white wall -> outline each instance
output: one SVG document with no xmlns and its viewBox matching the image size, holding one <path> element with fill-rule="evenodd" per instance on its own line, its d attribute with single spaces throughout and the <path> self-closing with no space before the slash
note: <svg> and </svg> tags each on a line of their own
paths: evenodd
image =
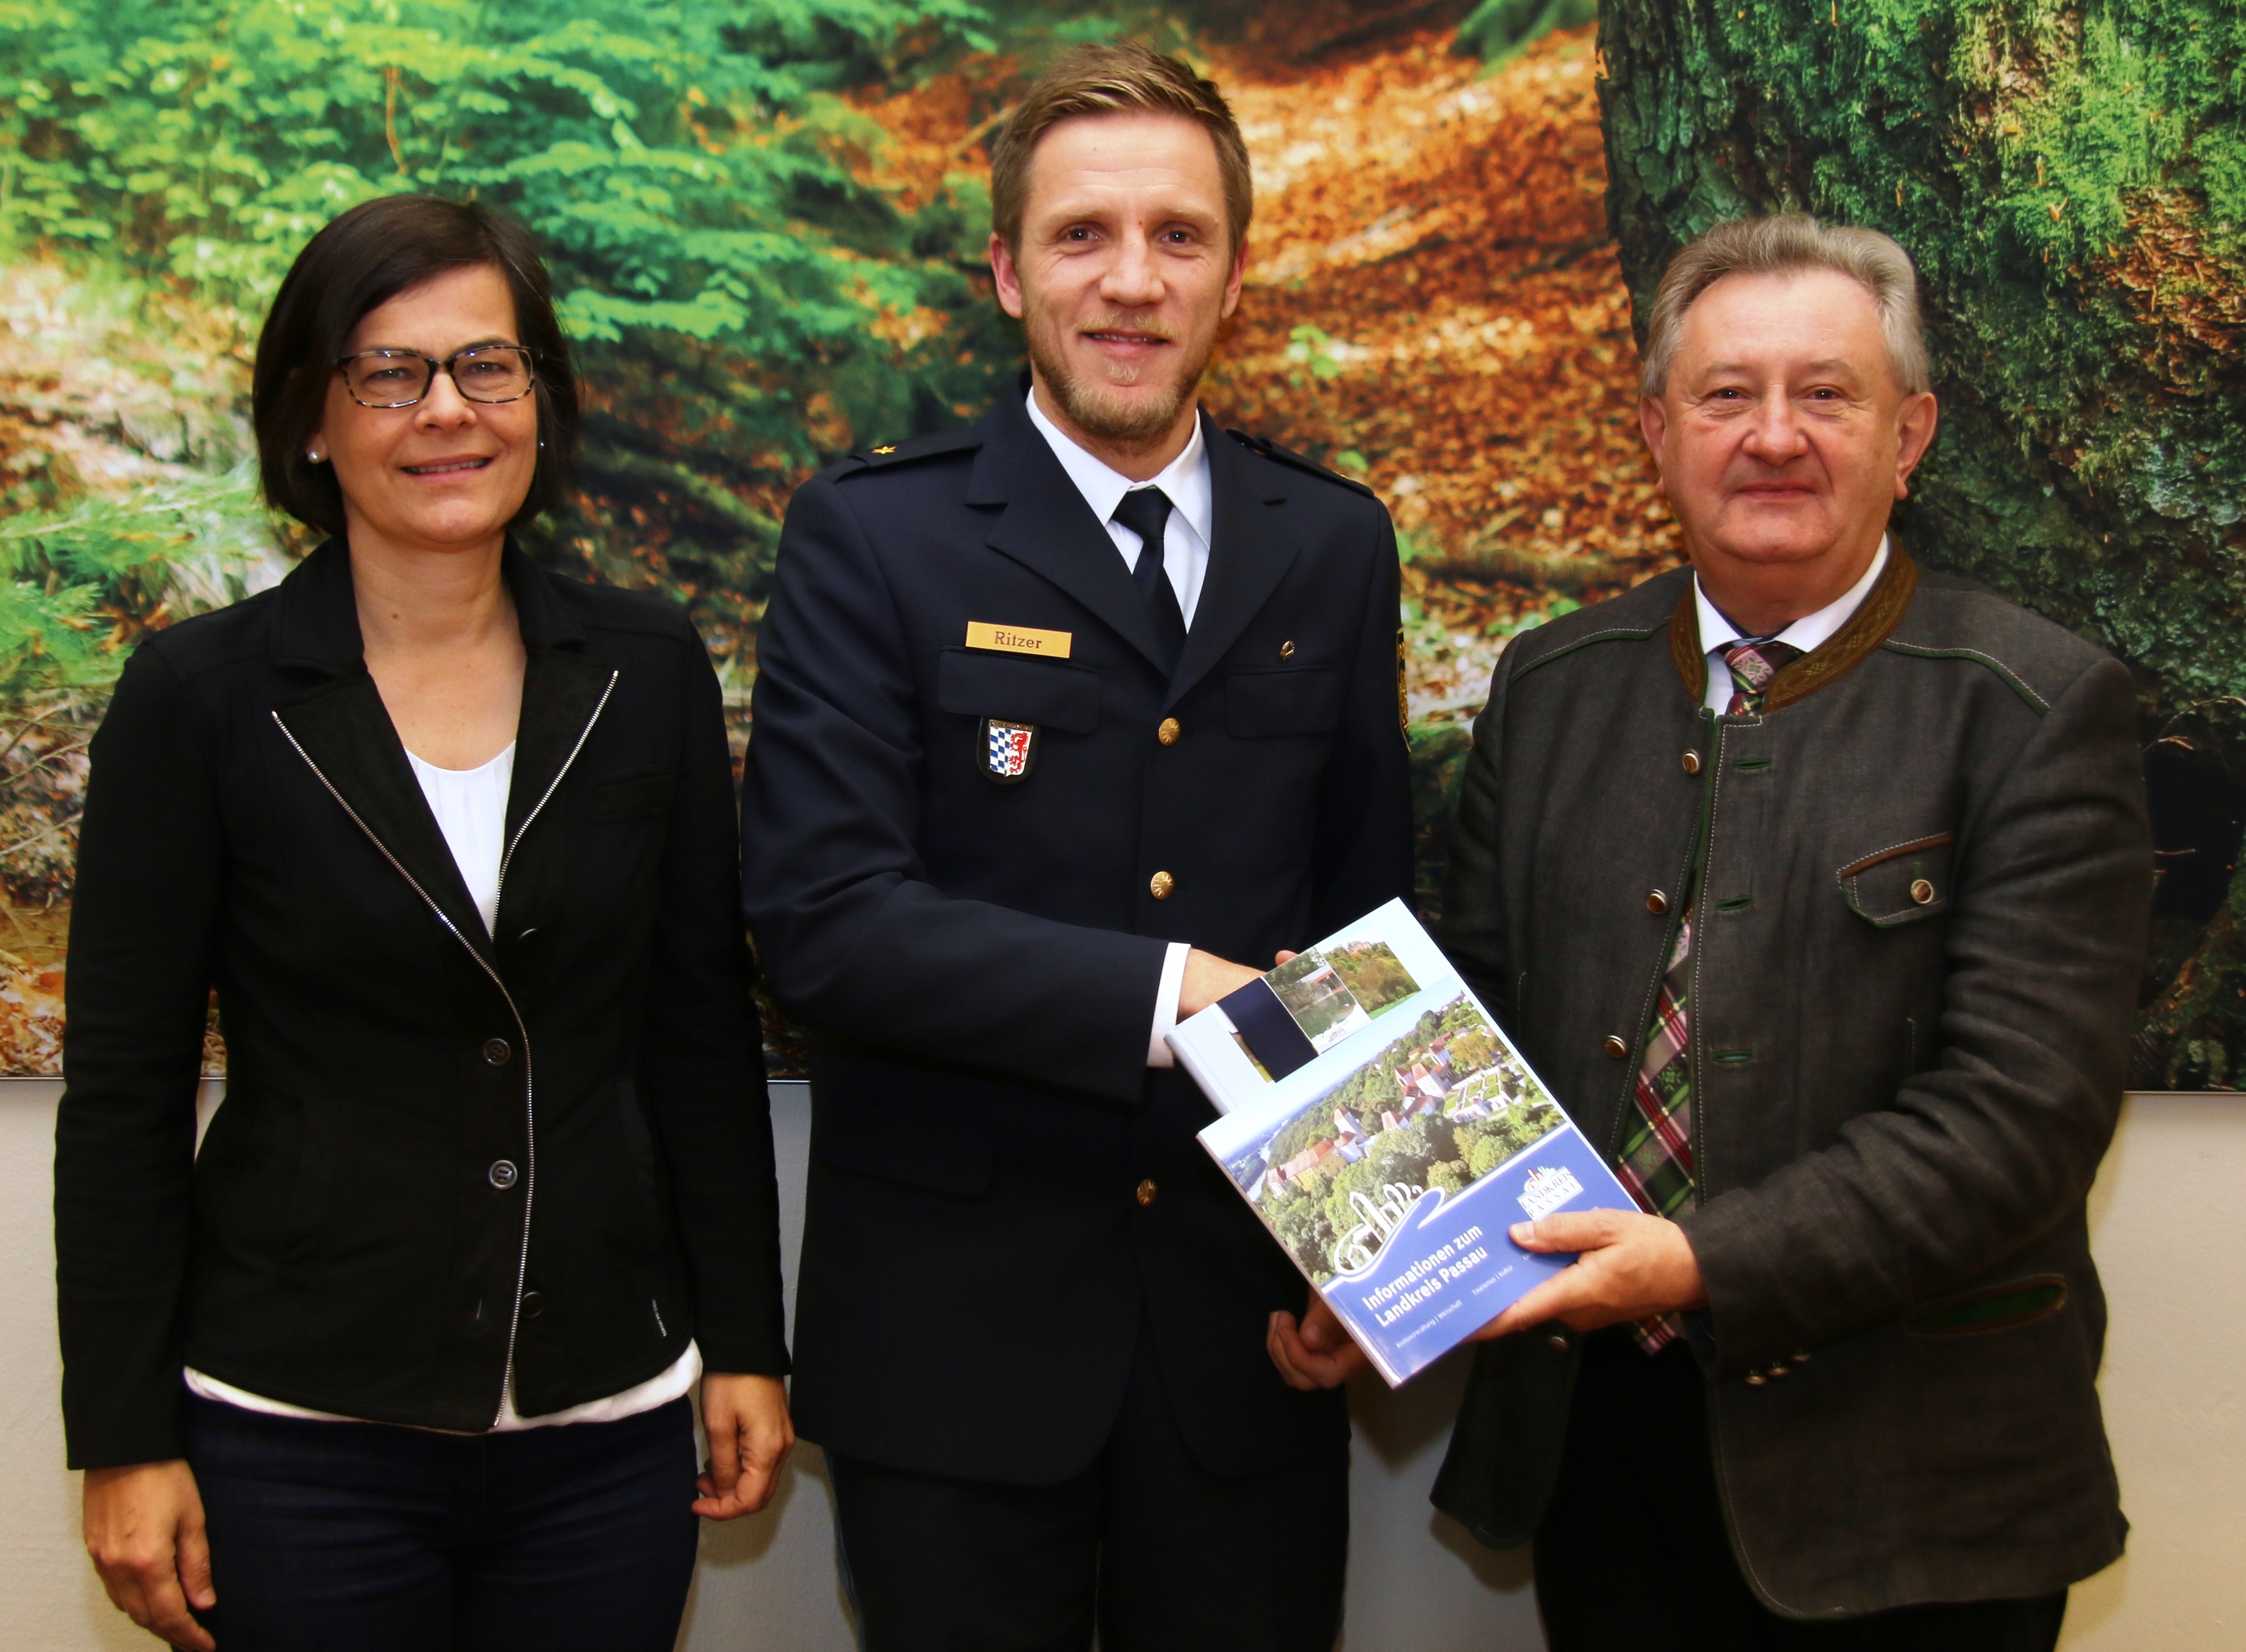
<svg viewBox="0 0 2246 1652">
<path fill-rule="evenodd" d="M 2133 1532 L 2130 1557 L 2076 1591 L 2066 1643 L 2068 1652 L 2145 1652 L 2246 1644 L 2246 1097 L 2134 1097 L 2093 1200 L 2093 1231 L 2114 1315 L 2104 1390 Z M 29 1652 L 103 1652 L 153 1647 L 108 1607 L 77 1545 L 77 1477 L 65 1472 L 57 1410 L 49 1183 L 56 1084 L 36 1081 L 0 1081 L 0 1636 Z M 1394 1395 L 1372 1383 L 1352 1395 L 1357 1424 L 1346 1652 L 1533 1652 L 1541 1646 L 1523 1556 L 1490 1554 L 1426 1504 L 1460 1377 L 1448 1363 Z M 774 1509 L 752 1520 L 704 1528 L 701 1566 L 681 1643 L 683 1652 L 850 1652 L 854 1643 L 834 1576 L 829 1492 L 816 1449 L 804 1449 Z M 775 1119 L 791 1279 L 808 1120 L 802 1086 L 775 1085 Z"/>
<path fill-rule="evenodd" d="M 2101 1390 L 2131 1532 L 2127 1557 L 2072 1592 L 2065 1647 L 2068 1652 L 2189 1652 L 2246 1647 L 2246 1410 L 2240 1405 L 2246 1371 L 2246 1095 L 2134 1096 L 2092 1195 L 2093 1243 L 2112 1309 Z"/>
</svg>

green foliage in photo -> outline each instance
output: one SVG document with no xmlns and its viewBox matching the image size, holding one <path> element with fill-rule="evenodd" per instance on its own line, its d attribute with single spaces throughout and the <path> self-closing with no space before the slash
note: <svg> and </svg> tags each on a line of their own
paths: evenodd
<svg viewBox="0 0 2246 1652">
<path fill-rule="evenodd" d="M 2239 800 L 2246 792 L 2246 6 L 2216 0 L 1606 0 L 1600 21 L 1610 210 L 1640 331 L 1662 269 L 1677 247 L 1721 218 L 1788 208 L 1885 230 L 1909 249 L 1920 271 L 1942 426 L 1896 516 L 1897 536 L 1928 563 L 1968 574 L 2106 647 L 2133 667 L 2141 687 L 2156 832 L 2168 833 L 2129 1082 L 2144 1089 L 2235 1088 L 2246 1082 L 2246 879 L 2236 878 Z"/>
<path fill-rule="evenodd" d="M 977 348 L 999 328 L 975 288 L 988 209 L 979 185 L 963 182 L 909 214 L 867 177 L 879 133 L 840 95 L 858 83 L 909 81 L 916 66 L 989 42 L 971 0 L 769 0 L 728 5 L 639 4 L 623 0 L 120 0 L 101 5 L 0 3 L 0 244 L 38 245 L 197 287 L 256 315 L 306 238 L 342 208 L 378 194 L 415 190 L 492 202 L 521 217 L 546 244 L 562 314 L 592 382 L 582 476 L 613 513 L 648 501 L 685 527 L 650 568 L 602 533 L 561 531 L 589 573 L 753 608 L 778 533 L 770 503 L 806 470 L 847 447 L 952 422 L 987 397 L 1005 350 Z"/>
<path fill-rule="evenodd" d="M 15 709 L 44 698 L 103 690 L 115 679 L 126 657 L 124 647 L 148 622 L 224 605 L 248 594 L 263 527 L 252 472 L 245 466 L 218 477 L 152 486 L 124 499 L 92 497 L 58 509 L 22 511 L 0 518 L 0 704 Z"/>
<path fill-rule="evenodd" d="M 1368 1016 L 1376 1016 L 1417 992 L 1418 986 L 1390 947 L 1381 942 L 1359 942 L 1321 951 L 1320 955 L 1330 964 Z"/>
</svg>

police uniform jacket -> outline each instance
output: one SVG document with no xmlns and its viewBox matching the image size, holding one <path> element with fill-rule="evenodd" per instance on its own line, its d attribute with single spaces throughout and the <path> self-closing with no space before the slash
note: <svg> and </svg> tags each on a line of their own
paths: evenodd
<svg viewBox="0 0 2246 1652">
<path fill-rule="evenodd" d="M 1917 570 L 1902 549 L 1844 628 L 1774 678 L 1761 713 L 1719 717 L 1702 708 L 1705 669 L 1687 569 L 1532 632 L 1507 650 L 1467 769 L 1445 904 L 1450 948 L 1589 1137 L 1613 1152 L 1625 1126 L 1657 987 L 1689 901 L 1693 918 L 1687 1002 L 1697 1205 L 1681 1214 L 1710 1301 L 1700 1334 L 1716 1477 L 1742 1574 L 1767 1606 L 1795 1617 L 2054 1593 L 2115 1559 L 2125 1533 L 2095 1388 L 2106 1314 L 2087 1244 L 2084 1200 L 2115 1124 L 2149 903 L 2152 856 L 2127 670 L 2079 638 L 1961 580 Z M 1556 1324 L 1489 1344 L 1480 1354 L 1436 1498 L 1492 1543 L 1529 1538 L 1557 1473 L 1579 1346 Z M 1649 1456 L 1701 1444 L 1648 1438 Z"/>
<path fill-rule="evenodd" d="M 151 636 L 131 658 L 93 745 L 71 933 L 55 1193 L 65 1410 L 72 1466 L 98 1467 L 182 1455 L 182 1364 L 259 1396 L 352 1417 L 465 1432 L 492 1427 L 511 1377 L 519 1413 L 534 1417 L 620 1391 L 665 1370 L 695 1338 L 712 1370 L 786 1371 L 772 1147 L 738 892 L 732 782 L 717 678 L 692 627 L 672 604 L 544 574 L 510 546 L 502 563 L 527 652 L 494 935 L 484 927 L 364 663 L 347 549 L 331 542 L 269 591 Z M 228 1048 L 227 1097 L 195 1155 L 195 1089 L 214 988 Z"/>
<path fill-rule="evenodd" d="M 1172 940 L 1262 966 L 1409 889 L 1409 807 L 1398 708 L 1398 559 L 1385 509 L 1358 485 L 1204 424 L 1215 503 L 1208 572 L 1175 674 L 1160 670 L 1152 621 L 1113 543 L 1031 422 L 1018 392 L 976 426 L 852 457 L 801 488 L 791 505 L 764 627 L 744 801 L 745 906 L 772 991 L 810 1028 L 813 1135 L 797 1325 L 796 1412 L 807 1438 L 895 1467 L 989 1481 L 1052 1485 L 1089 1465 L 1117 1411 L 1143 1322 L 1190 1448 L 1217 1472 L 1278 1465 L 1345 1437 L 1339 1398 L 1287 1390 L 1262 1346 L 1269 1312 L 1303 1306 L 1306 1286 L 1194 1139 L 1214 1115 L 1184 1073 L 1147 1068 L 1156 989 Z M 967 646 L 976 623 L 1067 634 L 1066 656 Z M 996 775 L 991 718 L 1037 730 L 1026 773 Z"/>
</svg>

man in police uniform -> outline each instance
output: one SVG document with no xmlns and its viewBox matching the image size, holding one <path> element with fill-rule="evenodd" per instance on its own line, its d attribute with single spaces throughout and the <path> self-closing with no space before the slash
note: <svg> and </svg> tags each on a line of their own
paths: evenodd
<svg viewBox="0 0 2246 1652">
<path fill-rule="evenodd" d="M 1199 415 L 1194 390 L 1241 286 L 1250 198 L 1246 152 L 1221 96 L 1180 63 L 1134 47 L 1073 52 L 1031 90 L 994 149 L 992 264 L 1001 304 L 1025 323 L 1032 372 L 976 427 L 871 448 L 807 484 L 792 503 L 765 625 L 744 804 L 746 908 L 772 992 L 811 1028 L 814 1124 L 797 1329 L 796 1416 L 831 1462 L 846 1575 L 870 1651 L 1087 1648 L 1173 1647 L 1324 1652 L 1337 1635 L 1346 1533 L 1346 1420 L 1339 1397 L 1286 1389 L 1262 1351 L 1271 1315 L 1302 1308 L 1307 1288 L 1194 1139 L 1212 1112 L 1167 1050 L 1163 1032 L 1276 960 L 1409 888 L 1409 813 L 1397 681 L 1399 571 L 1390 520 L 1370 491 Z"/>
</svg>

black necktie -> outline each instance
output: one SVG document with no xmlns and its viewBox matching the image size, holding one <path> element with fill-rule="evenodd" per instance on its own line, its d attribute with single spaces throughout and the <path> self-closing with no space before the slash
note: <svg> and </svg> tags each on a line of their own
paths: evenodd
<svg viewBox="0 0 2246 1652">
<path fill-rule="evenodd" d="M 1187 628 L 1176 593 L 1164 569 L 1164 543 L 1167 521 L 1174 506 L 1168 497 L 1157 486 L 1127 491 L 1113 513 L 1113 520 L 1138 534 L 1142 542 L 1133 574 L 1133 581 L 1153 618 L 1157 642 L 1163 653 L 1164 670 L 1174 671 L 1185 641 Z"/>
</svg>

